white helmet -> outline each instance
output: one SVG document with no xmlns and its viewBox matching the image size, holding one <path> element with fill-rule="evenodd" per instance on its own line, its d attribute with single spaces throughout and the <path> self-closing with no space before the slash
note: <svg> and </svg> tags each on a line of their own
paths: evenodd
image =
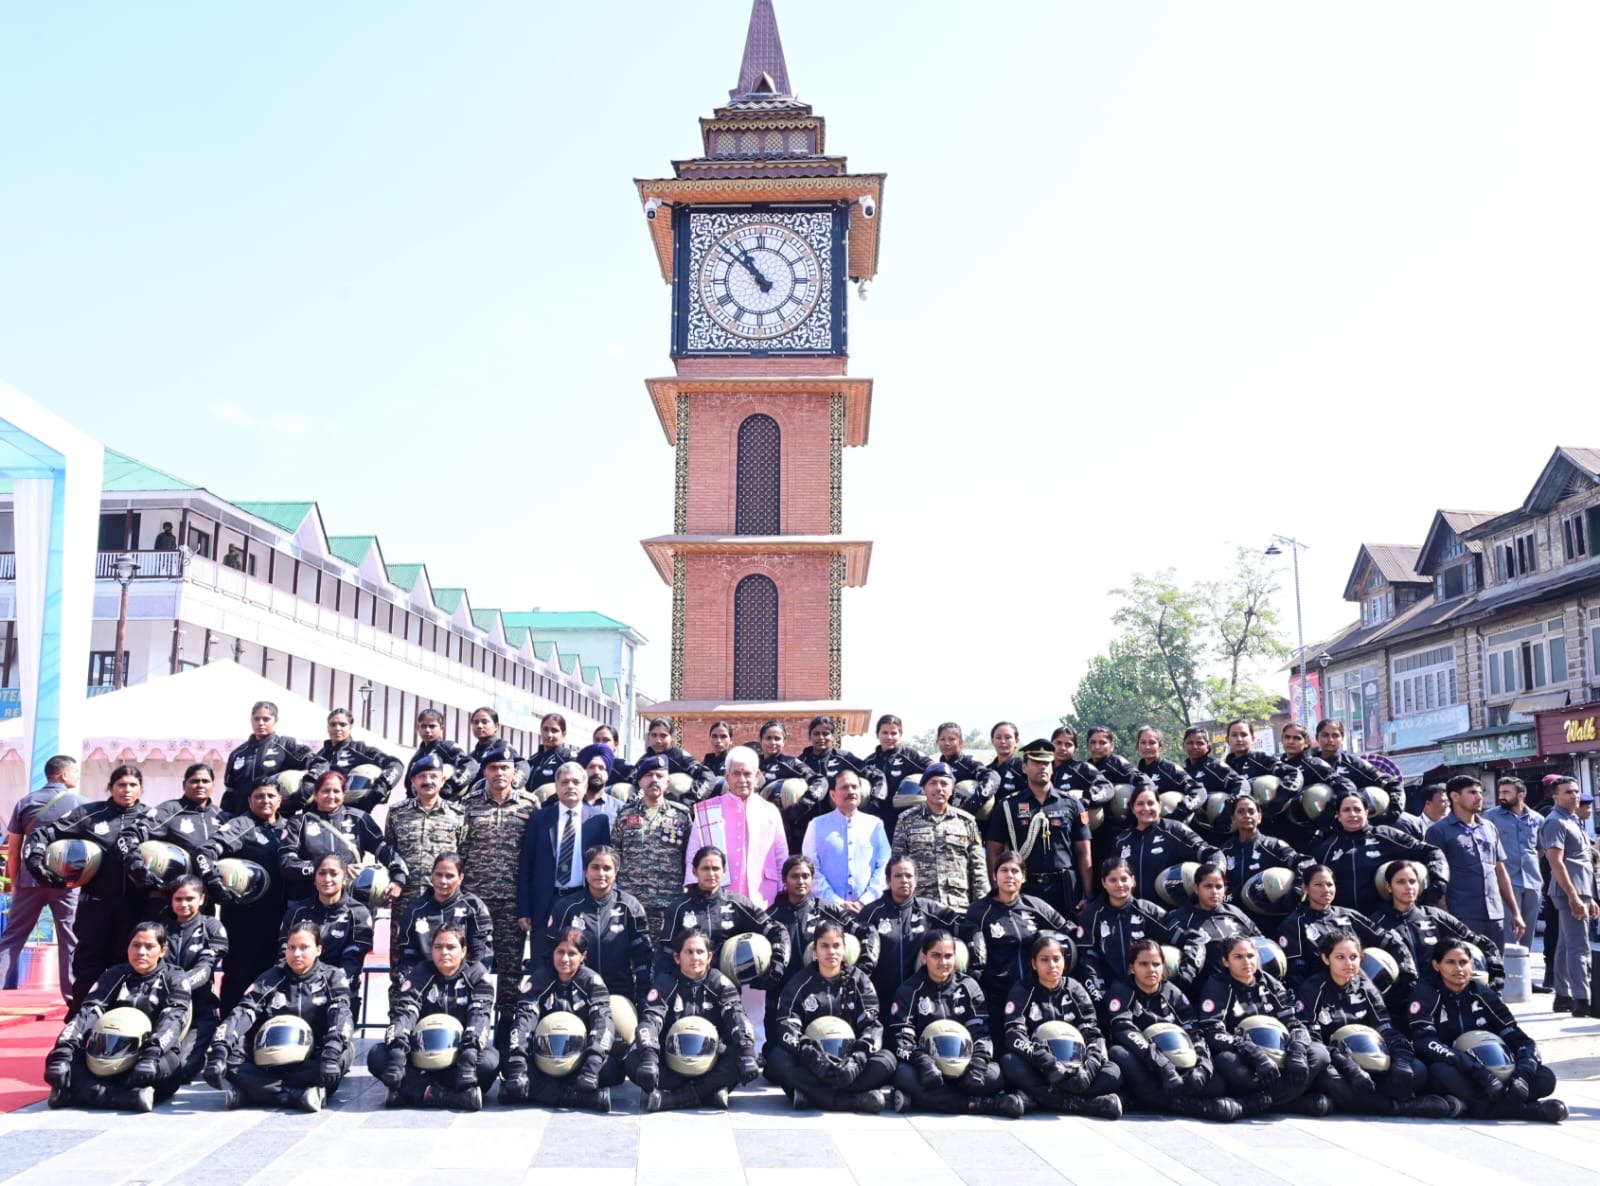
<svg viewBox="0 0 1600 1186">
<path fill-rule="evenodd" d="M 252 1059 L 256 1066 L 276 1067 L 302 1063 L 308 1058 L 315 1042 L 314 1030 L 305 1019 L 293 1014 L 281 1014 L 265 1020 L 257 1030 L 253 1045 Z"/>
<path fill-rule="evenodd" d="M 719 969 L 724 976 L 740 985 L 747 985 L 765 974 L 770 966 L 772 958 L 772 945 L 765 936 L 757 933 L 744 933 L 729 938 L 721 947 L 718 961 Z"/>
<path fill-rule="evenodd" d="M 410 1042 L 410 1064 L 421 1070 L 440 1070 L 453 1065 L 462 1043 L 464 1028 L 461 1022 L 448 1013 L 433 1013 L 420 1019 L 411 1033 Z"/>
<path fill-rule="evenodd" d="M 1081 1066 L 1088 1052 L 1088 1046 L 1080 1030 L 1066 1021 L 1053 1020 L 1040 1024 L 1033 1034 L 1034 1039 L 1048 1049 L 1056 1062 L 1069 1067 Z"/>
<path fill-rule="evenodd" d="M 822 1015 L 814 1019 L 805 1029 L 804 1036 L 819 1043 L 827 1054 L 836 1057 L 842 1057 L 856 1037 L 854 1030 L 843 1018 L 830 1015 Z"/>
<path fill-rule="evenodd" d="M 1259 1049 L 1263 1050 L 1276 1068 L 1282 1068 L 1287 1054 L 1290 1040 L 1289 1029 L 1277 1018 L 1263 1013 L 1243 1018 L 1237 1027 L 1241 1036 Z"/>
<path fill-rule="evenodd" d="M 663 1040 L 663 1057 L 668 1068 L 684 1077 L 697 1077 L 709 1071 L 715 1063 L 720 1051 L 720 1037 L 713 1023 L 702 1016 L 684 1016 L 674 1023 Z"/>
<path fill-rule="evenodd" d="M 1374 1029 L 1365 1025 L 1351 1024 L 1340 1027 L 1331 1036 L 1333 1042 L 1342 1044 L 1355 1063 L 1365 1071 L 1381 1073 L 1389 1069 L 1391 1061 L 1389 1053 L 1381 1035 Z"/>
<path fill-rule="evenodd" d="M 535 1063 L 540 1071 L 553 1077 L 562 1077 L 575 1070 L 583 1055 L 588 1036 L 587 1028 L 577 1015 L 566 1011 L 556 1011 L 541 1016 L 533 1036 L 532 1049 Z"/>
<path fill-rule="evenodd" d="M 1185 1070 L 1194 1067 L 1198 1060 L 1196 1050 L 1188 1033 L 1179 1025 L 1169 1022 L 1157 1022 L 1145 1028 L 1142 1033 L 1150 1043 L 1164 1054 L 1175 1068 Z"/>
<path fill-rule="evenodd" d="M 922 1030 L 919 1040 L 920 1048 L 930 1056 L 941 1074 L 947 1079 L 957 1079 L 967 1070 L 973 1055 L 973 1041 L 969 1030 L 959 1022 L 951 1019 L 935 1019 Z"/>
<path fill-rule="evenodd" d="M 151 1019 L 142 1011 L 130 1005 L 107 1010 L 95 1023 L 85 1043 L 85 1061 L 90 1072 L 99 1077 L 112 1076 L 128 1070 L 137 1062 L 145 1040 L 152 1031 Z"/>
</svg>

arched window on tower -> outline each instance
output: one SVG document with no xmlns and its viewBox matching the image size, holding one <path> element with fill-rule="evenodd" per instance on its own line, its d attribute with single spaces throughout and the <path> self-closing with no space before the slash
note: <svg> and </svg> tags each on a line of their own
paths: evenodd
<svg viewBox="0 0 1600 1186">
<path fill-rule="evenodd" d="M 777 700 L 778 696 L 778 593 L 775 583 L 767 576 L 756 574 L 743 578 L 736 587 L 734 597 L 734 636 L 733 699 L 747 701 Z"/>
<path fill-rule="evenodd" d="M 780 533 L 781 473 L 781 430 L 774 419 L 764 414 L 756 414 L 745 419 L 740 425 L 737 438 L 736 535 L 771 535 Z"/>
</svg>

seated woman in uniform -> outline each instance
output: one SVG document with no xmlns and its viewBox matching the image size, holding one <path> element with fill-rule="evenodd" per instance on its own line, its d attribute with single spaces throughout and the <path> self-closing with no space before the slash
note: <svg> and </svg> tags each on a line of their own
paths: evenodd
<svg viewBox="0 0 1600 1186">
<path fill-rule="evenodd" d="M 1213 1073 L 1212 1055 L 1189 1001 L 1166 977 L 1162 945 L 1148 937 L 1131 941 L 1127 958 L 1131 978 L 1112 984 L 1107 991 L 1103 1012 L 1109 1023 L 1111 1057 L 1122 1074 L 1122 1093 L 1127 1104 L 1145 1111 L 1165 1112 L 1223 1122 L 1235 1121 L 1243 1113 L 1239 1102 L 1227 1096 L 1227 1084 Z"/>
<path fill-rule="evenodd" d="M 198 877 L 186 873 L 174 883 L 169 892 L 169 904 L 161 919 L 168 935 L 166 958 L 182 971 L 185 985 L 191 995 L 191 1021 L 182 1046 L 180 1077 L 183 1082 L 191 1081 L 199 1072 L 220 1021 L 217 998 L 213 990 L 215 972 L 229 949 L 229 937 L 219 919 L 202 913 L 206 900 L 204 883 Z"/>
<path fill-rule="evenodd" d="M 310 922 L 318 928 L 320 936 L 319 961 L 343 971 L 349 986 L 352 1016 L 359 1021 L 363 965 L 373 946 L 373 920 L 370 910 L 350 897 L 347 865 L 341 857 L 331 854 L 318 859 L 312 878 L 315 891 L 314 898 L 289 904 L 280 927 L 278 945 L 281 959 L 286 949 L 286 940 L 291 930 L 301 922 Z"/>
<path fill-rule="evenodd" d="M 738 934 L 761 934 L 773 946 L 769 970 L 748 985 L 757 990 L 774 990 L 783 982 L 791 955 L 785 929 L 770 918 L 760 901 L 721 888 L 727 858 L 721 849 L 707 844 L 695 852 L 692 865 L 697 883 L 669 904 L 663 916 L 660 950 L 655 963 L 655 973 L 670 972 L 675 964 L 676 937 L 693 929 L 702 932 L 711 944 L 710 958 L 714 964 L 719 959 L 722 944 Z"/>
<path fill-rule="evenodd" d="M 654 953 L 645 908 L 636 897 L 615 887 L 621 858 L 614 846 L 593 846 L 583 854 L 585 887 L 564 895 L 553 904 L 549 930 L 541 935 L 532 963 L 539 965 L 548 962 L 559 936 L 574 927 L 589 935 L 589 967 L 602 978 L 610 994 L 624 997 L 637 1006 L 649 988 Z"/>
<path fill-rule="evenodd" d="M 671 943 L 672 970 L 656 974 L 646 998 L 627 1060 L 628 1077 L 645 1093 L 645 1112 L 693 1108 L 727 1108 L 731 1087 L 750 1082 L 760 1075 L 753 1030 L 743 1010 L 738 986 L 711 967 L 712 943 L 707 933 L 697 928 L 680 930 Z"/>
<path fill-rule="evenodd" d="M 957 970 L 956 939 L 950 932 L 937 928 L 926 933 L 921 944 L 922 967 L 902 984 L 890 1012 L 888 1040 L 899 1064 L 894 1077 L 896 1111 L 919 1110 L 953 1114 L 983 1114 L 1021 1117 L 1026 1109 L 1026 1099 L 1018 1092 L 1004 1092 L 1004 1081 L 996 1061 L 989 1028 L 989 1008 L 979 982 Z"/>
<path fill-rule="evenodd" d="M 1167 915 L 1167 923 L 1185 934 L 1194 936 L 1205 945 L 1206 953 L 1201 974 L 1196 983 L 1201 983 L 1208 976 L 1221 970 L 1222 948 L 1227 941 L 1239 936 L 1260 937 L 1261 932 L 1252 919 L 1237 906 L 1229 902 L 1225 867 L 1219 862 L 1201 865 L 1195 874 L 1190 902 Z"/>
<path fill-rule="evenodd" d="M 1408 861 L 1396 861 L 1382 871 L 1390 893 L 1390 903 L 1372 914 L 1369 922 L 1380 931 L 1393 936 L 1405 945 L 1418 969 L 1424 969 L 1428 966 L 1434 946 L 1441 938 L 1447 937 L 1474 944 L 1484 957 L 1488 986 L 1497 992 L 1504 988 L 1504 968 L 1500 948 L 1493 938 L 1475 932 L 1446 909 L 1417 904 L 1422 888 L 1417 866 Z M 1394 1009 L 1399 1010 L 1409 1001 L 1409 995 L 1397 999 L 1385 995 Z M 1409 982 L 1401 986 L 1409 994 Z"/>
<path fill-rule="evenodd" d="M 1029 947 L 1041 932 L 1070 933 L 1073 925 L 1049 903 L 1023 892 L 1027 877 L 1025 858 L 1015 850 L 1002 850 L 996 858 L 993 888 L 988 896 L 970 905 L 963 924 L 971 937 L 969 971 L 977 980 L 991 1011 L 990 1024 L 991 1034 L 1003 1024 L 1002 1012 L 1012 987 L 1026 979 Z"/>
<path fill-rule="evenodd" d="M 191 999 L 180 968 L 167 960 L 167 931 L 159 922 L 137 923 L 126 949 L 126 962 L 114 965 L 97 976 L 72 1019 L 66 1024 L 46 1060 L 44 1079 L 52 1087 L 48 1104 L 56 1109 L 70 1103 L 85 1107 L 150 1112 L 155 1102 L 171 1097 L 181 1085 L 180 1049 Z"/>
<path fill-rule="evenodd" d="M 550 967 L 533 973 L 529 989 L 521 994 L 511 1030 L 499 1099 L 506 1103 L 529 1101 L 552 1107 L 581 1108 L 601 1113 L 611 1111 L 610 1087 L 623 1079 L 623 1061 L 613 1053 L 614 1029 L 610 1001 L 612 994 L 603 977 L 586 962 L 592 950 L 587 928 L 569 927 L 556 932 Z"/>
<path fill-rule="evenodd" d="M 1322 936 L 1318 948 L 1325 970 L 1299 986 L 1297 1011 L 1314 1037 L 1327 1044 L 1331 1061 L 1318 1086 L 1340 1111 L 1375 1115 L 1446 1119 L 1460 1114 L 1460 1102 L 1435 1095 L 1416 1095 L 1426 1082 L 1425 1067 L 1415 1056 L 1410 1041 L 1395 1027 L 1378 991 L 1362 971 L 1362 947 L 1353 932 L 1337 931 Z"/>
<path fill-rule="evenodd" d="M 779 997 L 776 1024 L 767 1048 L 766 1076 L 785 1090 L 796 1110 L 816 1109 L 880 1113 L 889 1102 L 883 1089 L 891 1081 L 897 1068 L 894 1055 L 883 1048 L 883 1030 L 876 991 L 868 975 L 861 969 L 845 966 L 846 930 L 840 922 L 825 919 L 812 931 L 815 963 L 789 980 Z"/>
<path fill-rule="evenodd" d="M 492 921 L 486 906 L 478 897 L 463 888 L 461 872 L 462 859 L 459 853 L 450 850 L 435 857 L 430 874 L 430 889 L 407 907 L 399 929 L 403 945 L 391 954 L 391 963 L 400 977 L 408 974 L 430 961 L 433 935 L 439 927 L 448 923 L 460 926 L 466 939 L 466 959 L 468 963 L 483 964 L 492 952 Z"/>
<path fill-rule="evenodd" d="M 1557 1083 L 1554 1073 L 1542 1064 L 1537 1043 L 1523 1031 L 1498 993 L 1473 979 L 1473 960 L 1461 938 L 1447 936 L 1437 940 L 1429 955 L 1434 975 L 1417 985 L 1409 1010 L 1413 1047 L 1427 1067 L 1428 1089 L 1461 1102 L 1472 1119 L 1517 1118 L 1559 1123 L 1569 1115 L 1565 1103 L 1551 1097 Z"/>
<path fill-rule="evenodd" d="M 854 959 L 846 955 L 846 964 L 874 977 L 880 948 L 878 932 L 864 924 L 866 911 L 852 916 L 840 907 L 823 901 L 812 894 L 816 870 L 812 859 L 802 854 L 791 854 L 782 864 L 783 890 L 768 912 L 771 919 L 785 930 L 791 955 L 783 983 L 765 993 L 766 1006 L 762 1033 L 766 1036 L 765 1057 L 777 1039 L 778 1005 L 784 987 L 809 971 L 807 952 L 819 928 L 830 923 L 838 925 L 846 936 L 847 951 L 851 940 L 855 942 L 858 953 Z"/>
<path fill-rule="evenodd" d="M 368 1070 L 389 1089 L 385 1107 L 407 1104 L 477 1111 L 482 1107 L 482 1091 L 491 1085 L 498 1068 L 498 1054 L 491 1041 L 494 987 L 482 965 L 465 961 L 466 937 L 461 927 L 449 922 L 433 933 L 431 962 L 400 981 L 398 998 L 384 1040 L 368 1051 Z"/>
<path fill-rule="evenodd" d="M 1113 856 L 1100 864 L 1101 894 L 1090 901 L 1076 929 L 1080 964 L 1074 976 L 1099 1006 L 1111 984 L 1133 978 L 1128 956 L 1135 940 L 1150 939 L 1179 951 L 1179 966 L 1174 976 L 1181 984 L 1193 983 L 1200 979 L 1206 948 L 1198 935 L 1186 935 L 1172 924 L 1167 910 L 1152 902 L 1134 896 L 1134 877 L 1128 860 Z"/>
<path fill-rule="evenodd" d="M 1223 971 L 1210 977 L 1197 995 L 1200 1030 L 1212 1050 L 1217 1072 L 1248 1116 L 1274 1108 L 1317 1117 L 1328 1115 L 1332 1101 L 1319 1091 L 1309 1090 L 1329 1064 L 1328 1052 L 1298 1018 L 1294 998 L 1275 977 L 1261 969 L 1255 944 L 1249 936 L 1238 935 L 1219 944 Z"/>
<path fill-rule="evenodd" d="M 1060 1113 L 1118 1119 L 1123 1113 L 1117 1090 L 1122 1076 L 1106 1049 L 1093 1003 L 1081 986 L 1068 977 L 1068 950 L 1061 937 L 1041 933 L 1029 946 L 1030 977 L 1014 986 L 1005 1005 L 1000 1064 L 1006 1083 L 1040 1108 Z"/>
<path fill-rule="evenodd" d="M 1408 987 L 1416 979 L 1416 965 L 1408 948 L 1398 935 L 1383 932 L 1359 912 L 1335 902 L 1336 889 L 1333 871 L 1324 865 L 1314 864 L 1305 871 L 1304 902 L 1283 919 L 1277 929 L 1278 943 L 1287 958 L 1288 972 L 1284 978 L 1286 986 L 1293 992 L 1305 981 L 1321 973 L 1325 967 L 1317 947 L 1324 936 L 1342 930 L 1355 934 L 1364 948 L 1376 947 L 1389 952 L 1400 969 L 1400 978 Z"/>
<path fill-rule="evenodd" d="M 204 1079 L 222 1092 L 229 1110 L 244 1104 L 291 1107 L 312 1113 L 321 1110 L 353 1063 L 355 1047 L 347 981 L 341 969 L 320 962 L 321 937 L 316 925 L 308 921 L 295 924 L 286 937 L 284 959 L 258 977 L 229 1016 L 207 1057 Z"/>
</svg>

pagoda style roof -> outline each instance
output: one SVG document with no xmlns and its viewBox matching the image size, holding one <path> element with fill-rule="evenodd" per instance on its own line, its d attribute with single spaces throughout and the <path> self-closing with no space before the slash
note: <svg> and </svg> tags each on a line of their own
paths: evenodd
<svg viewBox="0 0 1600 1186">
<path fill-rule="evenodd" d="M 845 446 L 862 446 L 868 443 L 873 380 L 868 378 L 837 376 L 805 376 L 774 378 L 700 378 L 673 376 L 645 379 L 646 384 L 668 443 L 677 444 L 677 410 L 679 397 L 693 394 L 718 393 L 787 394 L 839 394 L 845 397 Z"/>
<path fill-rule="evenodd" d="M 665 584 L 672 584 L 675 556 L 698 554 L 787 554 L 808 553 L 841 554 L 846 558 L 845 586 L 860 587 L 867 582 L 872 546 L 871 541 L 846 539 L 831 535 L 729 535 L 676 534 L 654 537 L 640 542 Z"/>
</svg>

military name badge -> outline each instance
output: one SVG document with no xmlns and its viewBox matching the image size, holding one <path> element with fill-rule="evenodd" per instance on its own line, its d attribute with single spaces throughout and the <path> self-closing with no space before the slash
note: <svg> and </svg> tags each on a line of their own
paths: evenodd
<svg viewBox="0 0 1600 1186">
<path fill-rule="evenodd" d="M 818 1008 L 818 1003 L 817 998 L 813 995 L 808 995 L 803 1002 L 802 1007 L 807 1012 L 815 1012 Z"/>
<path fill-rule="evenodd" d="M 933 1002 L 928 998 L 924 997 L 919 999 L 918 1004 L 918 1012 L 925 1015 L 933 1013 Z"/>
</svg>

